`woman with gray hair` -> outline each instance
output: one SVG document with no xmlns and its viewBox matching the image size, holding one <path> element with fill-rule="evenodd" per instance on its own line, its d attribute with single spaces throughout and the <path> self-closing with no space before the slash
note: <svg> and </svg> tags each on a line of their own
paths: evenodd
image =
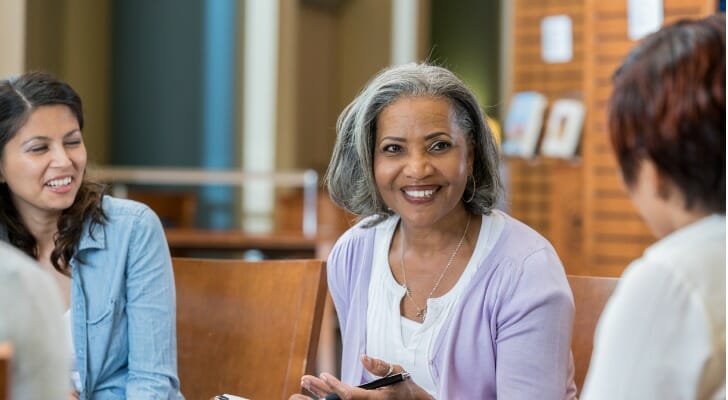
<svg viewBox="0 0 728 400">
<path fill-rule="evenodd" d="M 388 68 L 374 78 L 341 115 L 337 124 L 337 141 L 325 181 L 334 202 L 363 219 L 338 240 L 328 259 L 328 283 L 335 303 L 343 339 L 341 382 L 329 373 L 302 377 L 302 386 L 317 397 L 335 394 L 347 399 L 475 399 L 566 399 L 574 396 L 570 343 L 574 305 L 562 265 L 552 246 L 538 233 L 493 207 L 503 190 L 498 173 L 499 151 L 474 94 L 448 69 L 424 64 L 412 64 Z M 371 391 L 355 387 L 376 377 L 405 372 L 412 378 Z"/>
</svg>

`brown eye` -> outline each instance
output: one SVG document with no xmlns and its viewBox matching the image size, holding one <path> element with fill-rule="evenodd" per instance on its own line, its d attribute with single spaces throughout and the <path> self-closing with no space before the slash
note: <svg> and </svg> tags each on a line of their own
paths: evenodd
<svg viewBox="0 0 728 400">
<path fill-rule="evenodd" d="M 391 144 L 387 145 L 382 148 L 382 152 L 387 153 L 398 153 L 402 151 L 402 149 L 400 145 L 394 144 Z"/>
<path fill-rule="evenodd" d="M 452 147 L 452 145 L 448 142 L 443 141 L 440 141 L 433 143 L 430 148 L 431 151 L 438 152 L 442 152 Z"/>
</svg>

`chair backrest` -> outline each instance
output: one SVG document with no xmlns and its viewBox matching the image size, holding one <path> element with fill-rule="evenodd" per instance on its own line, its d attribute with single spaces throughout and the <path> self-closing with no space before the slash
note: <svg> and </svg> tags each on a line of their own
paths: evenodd
<svg viewBox="0 0 728 400">
<path fill-rule="evenodd" d="M 13 348 L 11 344 L 7 342 L 0 342 L 0 400 L 10 399 L 11 383 L 11 368 L 10 364 L 13 354 Z"/>
<path fill-rule="evenodd" d="M 177 295 L 177 321 L 178 365 L 182 391 L 187 399 L 208 399 L 217 394 L 228 393 L 255 399 L 286 399 L 294 393 L 300 393 L 300 379 L 302 375 L 314 373 L 315 359 L 326 295 L 325 262 L 320 260 L 276 260 L 254 261 L 173 258 Z"/>
<path fill-rule="evenodd" d="M 142 190 L 129 190 L 126 196 L 127 198 L 138 201 L 147 205 L 157 214 L 165 228 L 191 228 L 195 226 L 195 222 L 197 210 L 197 196 L 196 192 L 190 191 Z"/>
<path fill-rule="evenodd" d="M 334 204 L 325 190 L 319 190 L 317 196 L 317 236 L 320 238 L 336 240 L 345 231 L 356 223 L 356 216 L 347 212 Z M 302 232 L 302 223 L 304 208 L 304 195 L 303 190 L 289 190 L 277 193 L 275 202 L 274 213 L 274 223 L 275 231 L 280 232 Z"/>
<path fill-rule="evenodd" d="M 575 382 L 580 393 L 589 367 L 593 345 L 593 340 L 595 329 L 602 311 L 618 282 L 619 278 L 568 275 L 567 277 L 574 297 L 575 309 L 575 315 L 571 348 L 574 359 L 575 369 Z"/>
</svg>

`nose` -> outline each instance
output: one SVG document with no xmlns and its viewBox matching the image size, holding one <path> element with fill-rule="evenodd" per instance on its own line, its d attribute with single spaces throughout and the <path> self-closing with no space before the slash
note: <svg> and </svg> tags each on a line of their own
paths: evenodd
<svg viewBox="0 0 728 400">
<path fill-rule="evenodd" d="M 414 153 L 409 156 L 406 162 L 405 171 L 406 177 L 417 180 L 421 180 L 431 175 L 433 171 L 433 167 L 429 158 L 427 154 L 419 153 Z"/>
<path fill-rule="evenodd" d="M 71 160 L 68 154 L 66 149 L 62 146 L 54 146 L 51 151 L 51 167 L 65 167 L 71 165 Z"/>
</svg>

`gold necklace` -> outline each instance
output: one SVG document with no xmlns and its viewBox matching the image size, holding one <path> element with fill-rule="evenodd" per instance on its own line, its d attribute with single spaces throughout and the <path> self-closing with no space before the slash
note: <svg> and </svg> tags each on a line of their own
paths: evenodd
<svg viewBox="0 0 728 400">
<path fill-rule="evenodd" d="M 402 229 L 400 240 L 400 257 L 403 285 L 406 291 L 407 296 L 417 310 L 416 316 L 423 322 L 424 322 L 427 312 L 427 302 L 432 296 L 438 287 L 441 281 L 450 267 L 452 263 L 463 243 L 465 238 L 472 218 L 469 216 L 463 233 L 454 251 L 450 257 L 447 263 L 426 299 L 425 307 L 420 308 L 415 301 L 412 295 L 406 279 L 404 259 L 404 230 Z"/>
</svg>

